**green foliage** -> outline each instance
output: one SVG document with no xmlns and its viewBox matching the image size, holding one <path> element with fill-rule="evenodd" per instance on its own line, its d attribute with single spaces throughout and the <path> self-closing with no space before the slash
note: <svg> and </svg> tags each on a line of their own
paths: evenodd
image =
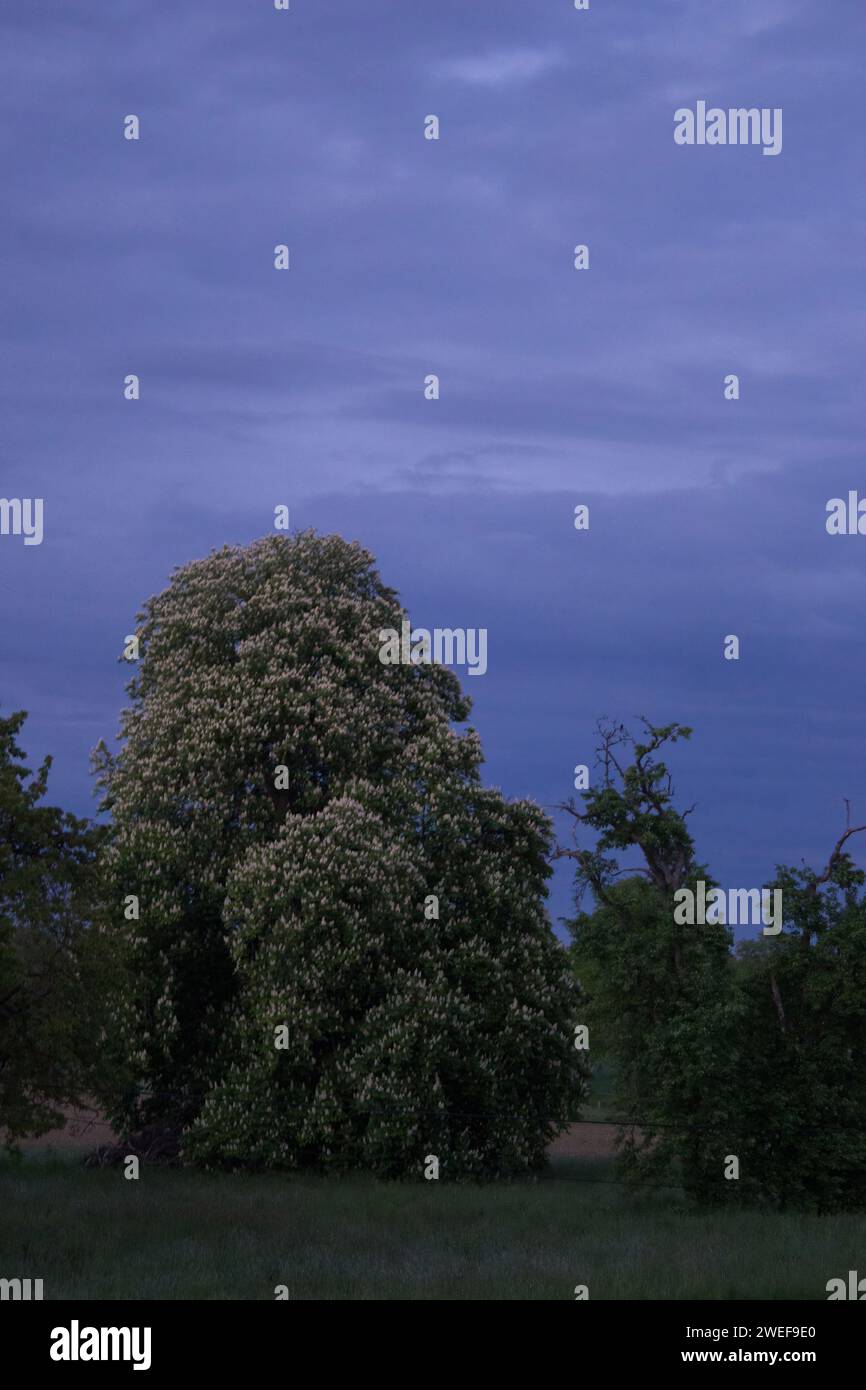
<svg viewBox="0 0 866 1390">
<path fill-rule="evenodd" d="M 834 853 L 825 872 L 780 867 L 773 885 L 783 891 L 784 931 L 778 938 L 743 944 L 738 953 L 740 988 L 745 1002 L 739 1032 L 740 1079 L 744 1095 L 743 1129 L 749 1152 L 747 1186 L 781 1205 L 822 1211 L 866 1208 L 866 1078 L 862 1064 L 866 1051 L 866 902 L 862 890 L 866 875 L 854 867 L 847 853 Z"/>
<path fill-rule="evenodd" d="M 696 859 L 685 816 L 673 807 L 670 774 L 655 755 L 662 746 L 690 733 L 677 724 L 658 728 L 645 723 L 646 737 L 637 741 L 621 725 L 601 728 L 601 786 L 584 795 L 585 810 L 567 806 L 577 825 L 588 825 L 598 836 L 595 849 L 562 851 L 577 861 L 578 904 L 587 886 L 595 893 L 595 911 L 579 913 L 571 925 L 574 967 L 588 994 L 587 1019 L 617 1071 L 617 1110 L 625 1121 L 621 1134 L 621 1170 L 634 1181 L 655 1181 L 676 1173 L 691 1194 L 704 1202 L 756 1201 L 819 1211 L 864 1207 L 866 1195 L 866 1087 L 862 1075 L 866 1021 L 866 902 L 860 891 L 865 878 L 838 844 L 825 873 L 780 868 L 771 888 L 781 888 L 785 928 L 780 936 L 743 944 L 734 958 L 730 929 L 720 922 L 684 926 L 674 921 L 674 892 L 713 881 Z M 611 849 L 639 849 L 643 868 L 621 871 Z M 727 1155 L 739 1158 L 740 1179 L 724 1179 Z"/>
<path fill-rule="evenodd" d="M 606 886 L 602 903 L 592 914 L 580 913 L 571 925 L 578 973 L 589 994 L 587 1013 L 591 1044 L 601 1041 L 605 1056 L 615 1060 L 615 1110 L 623 1122 L 620 1166 L 624 1177 L 638 1181 L 664 1181 L 674 1172 L 692 1195 L 722 1194 L 720 1146 L 725 1129 L 725 1105 L 731 1105 L 730 1050 L 734 1018 L 729 930 L 717 923 L 700 929 L 676 926 L 670 906 L 654 883 L 635 877 Z M 590 980 L 584 962 L 591 962 L 593 972 Z"/>
<path fill-rule="evenodd" d="M 105 1080 L 101 1060 L 102 1031 L 106 1022 L 101 1009 L 111 978 L 108 942 L 93 921 L 97 906 L 96 851 L 101 833 L 90 824 L 43 803 L 51 761 L 48 757 L 34 776 L 22 761 L 24 755 L 16 740 L 27 716 L 23 711 L 0 719 L 0 1123 L 8 1146 L 27 1134 L 41 1134 L 60 1122 L 62 1105 L 77 1103 Z"/>
<path fill-rule="evenodd" d="M 439 1156 L 443 1177 L 513 1173 L 540 1166 L 547 1141 L 580 1104 L 585 1069 L 571 1042 L 579 994 L 543 910 L 551 827 L 536 807 L 481 788 L 478 736 L 456 730 L 470 709 L 453 673 L 438 665 L 384 665 L 379 659 L 381 628 L 399 628 L 405 613 L 360 546 L 307 533 L 223 550 L 176 572 L 168 589 L 146 604 L 139 630 L 141 653 L 117 759 L 100 750 L 98 762 L 114 827 L 107 863 L 118 920 L 127 894 L 140 898 L 141 920 L 122 925 L 129 982 L 119 998 L 114 1031 L 134 1085 L 113 1104 L 115 1119 L 128 1126 L 168 1116 L 184 1127 L 186 1158 L 211 1165 L 365 1167 L 386 1176 L 421 1175 L 427 1153 Z M 289 1047 L 275 1047 L 275 1029 L 288 1027 Z"/>
</svg>

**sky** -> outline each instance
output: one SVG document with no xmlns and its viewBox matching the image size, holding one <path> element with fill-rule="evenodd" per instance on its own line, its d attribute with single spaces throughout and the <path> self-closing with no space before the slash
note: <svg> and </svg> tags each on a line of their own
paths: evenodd
<svg viewBox="0 0 866 1390">
<path fill-rule="evenodd" d="M 827 534 L 827 501 L 858 489 L 865 498 L 863 67 L 866 9 L 861 0 L 594 0 L 580 12 L 570 0 L 293 0 L 287 13 L 268 0 L 32 0 L 0 7 L 0 164 L 3 176 L 0 497 L 44 499 L 43 543 L 0 534 L 0 711 L 29 710 L 23 741 L 32 760 L 55 756 L 49 799 L 83 815 L 95 812 L 89 752 L 116 733 L 126 674 L 116 659 L 142 601 L 165 587 L 174 566 L 272 531 L 275 506 L 289 505 L 292 525 L 361 540 L 418 625 L 488 629 L 488 672 L 463 679 L 486 753 L 485 781 L 550 809 L 573 794 L 574 765 L 592 764 L 598 718 L 683 722 L 695 732 L 669 759 L 701 858 L 724 887 L 760 887 L 779 862 L 823 865 L 846 820 L 866 821 L 864 536 Z M 783 149 L 769 158 L 758 145 L 677 145 L 674 112 L 698 105 L 782 109 Z M 550 887 L 554 921 L 571 911 L 571 868 L 560 861 Z M 140 376 L 140 400 L 123 398 L 127 374 Z M 290 270 L 273 268 L 277 244 L 289 246 Z M 127 115 L 139 116 L 140 139 L 123 138 Z M 575 245 L 589 246 L 589 268 L 574 269 Z M 440 377 L 439 400 L 424 398 L 429 373 Z M 740 638 L 739 660 L 722 655 L 729 634 Z M 725 399 L 727 375 L 739 376 L 740 399 Z M 589 529 L 574 529 L 578 504 L 589 506 Z M 428 116 L 439 117 L 439 140 L 423 137 Z"/>
</svg>

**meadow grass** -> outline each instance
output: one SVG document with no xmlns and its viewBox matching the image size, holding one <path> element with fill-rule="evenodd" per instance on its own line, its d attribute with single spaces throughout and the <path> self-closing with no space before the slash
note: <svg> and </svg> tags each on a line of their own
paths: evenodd
<svg viewBox="0 0 866 1390">
<path fill-rule="evenodd" d="M 273 1299 L 276 1285 L 286 1284 L 292 1299 L 487 1300 L 573 1300 L 575 1284 L 588 1284 L 591 1299 L 826 1299 L 826 1281 L 866 1264 L 866 1216 L 819 1217 L 740 1210 L 698 1211 L 676 1190 L 658 1188 L 636 1197 L 617 1186 L 607 1160 L 560 1160 L 551 1164 L 550 1176 L 535 1181 L 470 1187 L 439 1182 L 385 1183 L 361 1176 L 340 1179 L 293 1175 L 225 1175 L 143 1168 L 139 1181 L 126 1181 L 121 1170 L 85 1170 L 78 1159 L 34 1155 L 18 1162 L 0 1161 L 0 1277 L 43 1278 L 46 1299 Z"/>
</svg>

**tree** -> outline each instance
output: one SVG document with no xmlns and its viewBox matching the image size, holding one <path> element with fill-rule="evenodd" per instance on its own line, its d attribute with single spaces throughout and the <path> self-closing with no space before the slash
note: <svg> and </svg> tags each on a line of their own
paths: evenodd
<svg viewBox="0 0 866 1390">
<path fill-rule="evenodd" d="M 697 861 L 685 816 L 674 808 L 671 777 L 657 755 L 663 745 L 691 735 L 678 724 L 655 728 L 644 721 L 645 738 L 636 740 L 621 724 L 601 727 L 600 785 L 584 795 L 584 809 L 566 805 L 576 825 L 597 831 L 596 847 L 559 849 L 577 862 L 578 902 L 588 886 L 597 900 L 593 913 L 579 912 L 572 926 L 574 965 L 589 988 L 587 1014 L 615 1062 L 621 1115 L 621 1162 L 625 1177 L 642 1180 L 676 1177 L 701 1202 L 747 1200 L 803 1210 L 830 1211 L 866 1207 L 866 1088 L 862 1067 L 866 1038 L 866 876 L 852 864 L 845 845 L 862 827 L 846 828 L 823 871 L 779 867 L 769 889 L 782 893 L 783 932 L 741 944 L 734 959 L 730 929 L 721 921 L 685 926 L 673 912 L 677 889 L 716 886 Z M 644 865 L 621 870 L 609 849 L 640 849 Z M 739 1160 L 738 1180 L 725 1180 L 723 1165 L 730 1154 Z"/>
<path fill-rule="evenodd" d="M 739 983 L 745 1003 L 739 1037 L 739 1079 L 743 1100 L 742 1124 L 748 1155 L 746 1191 L 785 1207 L 825 1212 L 866 1208 L 866 1081 L 863 1067 L 866 1045 L 866 874 L 855 867 L 845 847 L 851 836 L 866 828 L 849 826 L 837 842 L 823 871 L 779 866 L 772 886 L 782 892 L 784 931 L 776 938 L 739 947 Z"/>
<path fill-rule="evenodd" d="M 579 996 L 543 908 L 551 827 L 534 805 L 508 802 L 480 784 L 481 749 L 474 731 L 458 732 L 471 707 L 452 672 L 438 665 L 382 664 L 380 631 L 399 628 L 406 615 L 360 545 L 306 533 L 222 550 L 176 571 L 168 588 L 145 605 L 138 632 L 141 657 L 122 724 L 123 747 L 115 758 L 101 747 L 96 758 L 114 826 L 107 864 L 116 904 L 137 900 L 141 920 L 122 924 L 129 981 L 118 1002 L 116 1032 L 131 1081 L 125 1096 L 115 1098 L 115 1119 L 126 1127 L 159 1121 L 181 1129 L 186 1158 L 209 1164 L 365 1166 L 386 1175 L 420 1174 L 428 1152 L 440 1158 L 443 1177 L 515 1172 L 539 1166 L 547 1140 L 576 1112 L 584 1071 L 571 1043 Z"/>
<path fill-rule="evenodd" d="M 96 861 L 99 831 L 88 823 L 43 802 L 51 761 L 48 756 L 34 776 L 26 766 L 16 739 L 27 717 L 21 710 L 0 721 L 0 1124 L 8 1148 L 25 1135 L 39 1135 L 62 1122 L 61 1106 L 79 1104 L 106 1080 L 101 1068 L 102 1004 L 110 978 L 110 955 L 95 920 L 98 903 Z"/>
<path fill-rule="evenodd" d="M 590 989 L 588 1008 L 592 1034 L 602 1035 L 616 1071 L 616 1100 L 623 1122 L 620 1133 L 620 1164 L 626 1179 L 660 1181 L 674 1173 L 692 1195 L 703 1199 L 724 1194 L 723 1162 L 726 1126 L 735 1104 L 729 1072 L 730 1050 L 736 1016 L 729 928 L 719 922 L 691 928 L 677 923 L 673 911 L 673 893 L 702 879 L 711 886 L 709 875 L 697 862 L 686 816 L 674 809 L 672 777 L 657 755 L 662 747 L 690 737 L 691 729 L 677 724 L 654 726 L 643 720 L 644 736 L 638 739 L 621 724 L 602 724 L 598 751 L 599 783 L 584 794 L 582 811 L 572 800 L 562 808 L 575 822 L 575 845 L 559 848 L 556 854 L 576 860 L 578 909 L 588 888 L 598 904 L 593 914 L 581 911 L 570 925 L 576 970 Z M 623 868 L 609 850 L 640 850 L 644 863 Z M 597 833 L 593 849 L 577 846 L 577 833 L 584 825 Z"/>
</svg>

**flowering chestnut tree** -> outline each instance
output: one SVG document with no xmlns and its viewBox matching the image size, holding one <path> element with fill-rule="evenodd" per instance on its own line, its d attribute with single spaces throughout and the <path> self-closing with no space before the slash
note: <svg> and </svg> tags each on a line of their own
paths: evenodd
<svg viewBox="0 0 866 1390">
<path fill-rule="evenodd" d="M 113 1096 L 113 1117 L 126 1131 L 156 1122 L 177 1129 L 186 1159 L 210 1165 L 360 1167 L 388 1176 L 420 1176 L 432 1156 L 444 1177 L 491 1176 L 537 1169 L 549 1139 L 577 1112 L 588 1069 L 573 1044 L 581 998 L 543 909 L 551 827 L 538 808 L 481 786 L 479 738 L 463 725 L 470 707 L 454 674 L 441 665 L 382 664 L 380 631 L 401 626 L 405 612 L 360 545 L 308 532 L 223 549 L 177 570 L 166 590 L 146 603 L 137 630 L 139 653 L 116 757 L 101 744 L 96 760 L 113 826 L 107 863 L 125 969 L 113 1030 L 127 1084 Z"/>
</svg>

